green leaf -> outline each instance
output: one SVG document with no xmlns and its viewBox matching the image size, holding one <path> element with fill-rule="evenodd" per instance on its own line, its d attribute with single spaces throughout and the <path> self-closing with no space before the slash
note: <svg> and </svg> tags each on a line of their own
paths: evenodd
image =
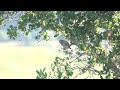
<svg viewBox="0 0 120 90">
<path fill-rule="evenodd" d="M 62 78 L 62 73 L 57 67 L 57 69 L 58 77 L 57 75 L 58 79 L 60 79 Z"/>
<path fill-rule="evenodd" d="M 23 22 L 23 20 L 24 19 L 20 18 L 20 22 Z"/>
<path fill-rule="evenodd" d="M 82 44 L 80 44 L 80 49 L 84 51 L 85 51 L 85 46 Z"/>
<path fill-rule="evenodd" d="M 36 71 L 39 76 L 41 75 L 39 71 L 37 69 Z"/>
<path fill-rule="evenodd" d="M 37 76 L 36 79 L 41 79 L 41 78 Z"/>
<path fill-rule="evenodd" d="M 28 32 L 24 33 L 27 35 L 30 33 Z"/>
<path fill-rule="evenodd" d="M 46 25 L 46 21 L 44 19 L 43 24 L 45 27 Z"/>
</svg>

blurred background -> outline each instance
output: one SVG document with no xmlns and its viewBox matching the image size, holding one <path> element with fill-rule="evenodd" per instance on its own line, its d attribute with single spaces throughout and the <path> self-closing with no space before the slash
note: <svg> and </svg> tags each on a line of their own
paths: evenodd
<svg viewBox="0 0 120 90">
<path fill-rule="evenodd" d="M 35 38 L 37 31 L 35 31 L 31 33 L 27 36 L 19 37 L 18 39 L 14 40 L 9 39 L 9 38 L 6 33 L 6 28 L 8 27 L 0 27 L 0 79 L 3 78 L 8 78 L 6 79 L 13 78 L 20 78 L 24 79 L 31 78 L 29 79 L 34 78 L 32 79 L 36 78 L 36 70 L 38 70 L 45 67 L 49 68 L 50 65 L 57 55 L 58 56 L 62 56 L 64 55 L 57 50 L 60 49 L 60 45 L 58 41 L 60 39 L 65 39 L 62 36 L 58 38 L 50 37 L 52 38 L 48 41 L 41 40 L 40 42 L 36 41 Z M 50 33 L 53 37 L 54 32 L 49 32 L 49 35 Z"/>
</svg>

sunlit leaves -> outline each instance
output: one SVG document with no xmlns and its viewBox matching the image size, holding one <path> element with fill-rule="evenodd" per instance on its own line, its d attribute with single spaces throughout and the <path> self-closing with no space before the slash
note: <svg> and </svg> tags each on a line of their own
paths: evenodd
<svg viewBox="0 0 120 90">
<path fill-rule="evenodd" d="M 10 39 L 15 39 L 17 36 L 18 32 L 17 31 L 17 27 L 15 27 L 11 25 L 10 24 L 10 28 L 8 28 L 7 33 L 9 35 Z"/>
<path fill-rule="evenodd" d="M 43 32 L 43 34 L 42 34 L 44 38 L 44 40 L 48 41 L 49 39 L 48 33 L 47 32 Z"/>
<path fill-rule="evenodd" d="M 21 24 L 23 21 L 21 17 L 20 20 Z"/>
<path fill-rule="evenodd" d="M 43 21 L 43 26 L 46 26 L 46 21 Z"/>
<path fill-rule="evenodd" d="M 106 71 L 106 77 L 103 77 L 106 78 L 112 78 L 110 74 L 109 73 L 110 67 L 109 67 L 111 63 L 109 63 L 107 64 L 108 61 L 106 57 L 106 51 L 100 46 L 100 42 L 104 39 L 105 40 L 111 40 L 113 43 L 112 39 L 113 40 L 115 41 L 119 39 L 119 31 L 115 30 L 118 28 L 119 24 L 119 12 L 103 11 L 92 11 L 86 12 L 88 11 L 82 12 L 77 12 L 77 13 L 73 11 L 73 12 L 66 11 L 64 12 L 58 12 L 55 14 L 59 17 L 56 20 L 59 22 L 57 23 L 61 22 L 62 30 L 64 36 L 67 37 L 67 38 L 72 36 L 75 35 L 79 41 L 79 43 L 80 43 L 78 47 L 83 51 L 88 52 L 92 52 L 90 53 L 96 52 L 97 54 L 97 56 L 93 56 L 93 58 L 89 59 L 89 63 L 92 64 L 96 62 L 97 63 L 104 64 L 103 70 L 105 70 L 100 75 L 103 79 L 102 74 L 104 74 Z M 58 32 L 55 36 L 55 37 L 59 36 L 59 34 Z M 101 28 L 105 30 L 101 31 L 98 29 Z M 108 29 L 110 29 L 112 33 L 109 33 Z M 43 25 L 46 26 L 45 21 Z M 57 28 L 58 27 L 53 27 L 56 28 L 55 30 L 57 30 Z M 68 73 L 70 74 L 69 70 Z M 82 25 L 79 24 L 82 23 Z M 72 76 L 72 73 L 71 74 Z"/>
</svg>

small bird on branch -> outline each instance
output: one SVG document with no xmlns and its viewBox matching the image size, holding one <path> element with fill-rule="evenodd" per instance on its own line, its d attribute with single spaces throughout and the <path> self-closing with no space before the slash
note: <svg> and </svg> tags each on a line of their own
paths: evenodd
<svg viewBox="0 0 120 90">
<path fill-rule="evenodd" d="M 63 47 L 64 50 L 70 48 L 71 50 L 70 46 L 71 46 L 67 41 L 63 40 L 59 40 L 59 42 Z"/>
</svg>

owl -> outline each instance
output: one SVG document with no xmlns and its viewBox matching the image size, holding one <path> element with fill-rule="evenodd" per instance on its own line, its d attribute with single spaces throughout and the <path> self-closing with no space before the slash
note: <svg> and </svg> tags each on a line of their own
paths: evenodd
<svg viewBox="0 0 120 90">
<path fill-rule="evenodd" d="M 59 40 L 59 42 L 63 47 L 64 51 L 65 50 L 69 48 L 70 48 L 71 50 L 70 45 L 67 41 L 63 40 Z"/>
</svg>

